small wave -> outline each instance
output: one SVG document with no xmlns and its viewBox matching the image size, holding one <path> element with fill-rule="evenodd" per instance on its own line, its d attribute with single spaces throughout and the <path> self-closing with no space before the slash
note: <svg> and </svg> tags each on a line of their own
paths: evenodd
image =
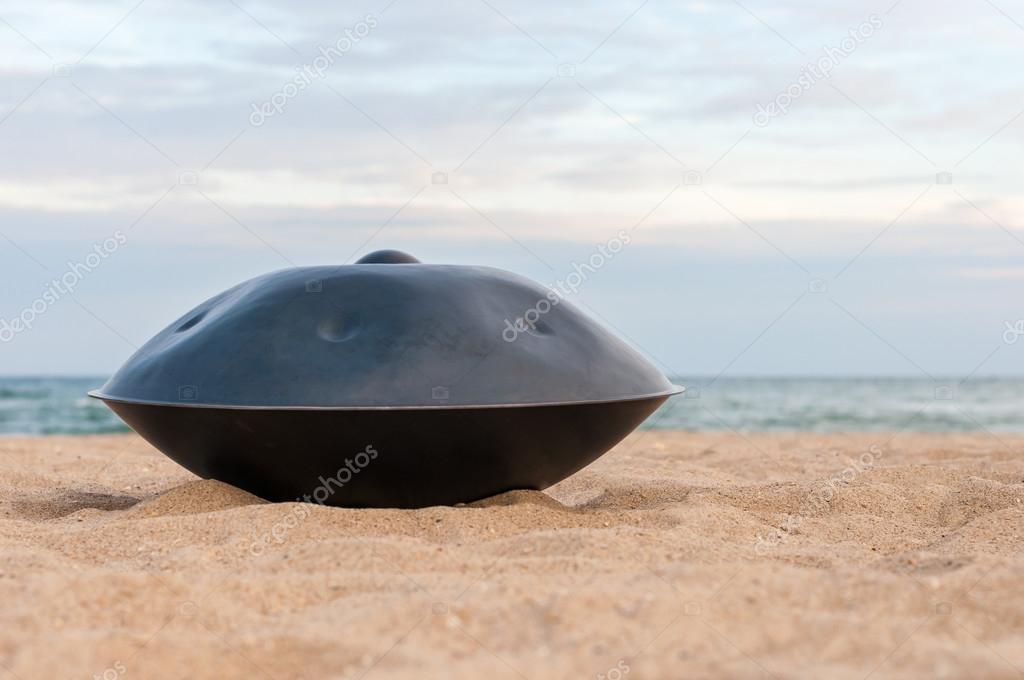
<svg viewBox="0 0 1024 680">
<path fill-rule="evenodd" d="M 90 434 L 123 432 L 130 431 L 112 412 L 100 403 L 86 397 L 86 392 L 103 381 L 93 378 L 0 378 L 0 434 L 19 434 L 28 435 L 51 434 Z"/>
</svg>

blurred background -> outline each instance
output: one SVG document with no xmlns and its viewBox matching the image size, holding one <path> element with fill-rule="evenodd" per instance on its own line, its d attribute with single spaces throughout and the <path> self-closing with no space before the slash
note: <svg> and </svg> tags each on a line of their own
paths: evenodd
<svg viewBox="0 0 1024 680">
<path fill-rule="evenodd" d="M 400 248 L 428 262 L 492 265 L 553 285 L 577 273 L 571 301 L 607 324 L 690 390 L 656 415 L 649 426 L 749 430 L 1024 430 L 1024 228 L 1021 224 L 1024 87 L 1020 78 L 1024 1 L 981 0 L 947 6 L 918 0 L 871 3 L 670 2 L 550 3 L 471 0 L 426 5 L 404 1 L 284 4 L 254 0 L 0 3 L 0 277 L 0 432 L 80 432 L 118 430 L 118 421 L 83 397 L 153 334 L 197 303 L 246 278 L 288 266 L 351 262 L 372 249 Z M 629 241 L 611 256 L 604 254 L 614 239 Z"/>
</svg>

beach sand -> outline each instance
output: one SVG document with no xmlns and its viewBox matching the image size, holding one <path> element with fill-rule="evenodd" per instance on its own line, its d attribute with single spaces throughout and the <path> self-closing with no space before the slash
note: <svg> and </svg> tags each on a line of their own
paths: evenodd
<svg viewBox="0 0 1024 680">
<path fill-rule="evenodd" d="M 488 678 L 607 678 L 1024 678 L 1024 564 L 1019 551 L 1024 525 L 1024 437 L 983 435 L 740 435 L 733 433 L 638 432 L 593 465 L 545 492 L 515 492 L 464 507 L 436 507 L 413 511 L 336 509 L 304 504 L 270 504 L 219 482 L 199 480 L 134 436 L 6 438 L 0 444 L 0 678 L 184 678 Z"/>
</svg>

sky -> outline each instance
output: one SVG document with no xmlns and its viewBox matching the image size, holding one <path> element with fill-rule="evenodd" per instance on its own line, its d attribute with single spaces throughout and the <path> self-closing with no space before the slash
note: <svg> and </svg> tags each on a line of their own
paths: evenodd
<svg viewBox="0 0 1024 680">
<path fill-rule="evenodd" d="M 670 375 L 1024 375 L 1024 79 L 1024 0 L 939 3 L 911 0 L 858 3 L 640 0 L 558 4 L 496 0 L 333 2 L 76 0 L 41 3 L 0 2 L 0 374 L 107 374 L 159 330 L 205 299 L 245 279 L 290 266 L 349 263 L 373 249 L 398 248 L 429 262 L 496 266 L 552 286 L 625 232 L 629 242 L 588 276 L 571 300 L 621 335 Z"/>
</svg>

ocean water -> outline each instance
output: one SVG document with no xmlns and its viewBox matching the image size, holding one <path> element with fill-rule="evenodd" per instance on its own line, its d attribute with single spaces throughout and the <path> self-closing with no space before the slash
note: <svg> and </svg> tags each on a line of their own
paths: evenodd
<svg viewBox="0 0 1024 680">
<path fill-rule="evenodd" d="M 709 377 L 673 381 L 687 387 L 687 393 L 674 398 L 646 422 L 644 427 L 698 430 L 852 432 L 890 431 L 957 432 L 1024 432 L 1024 378 L 945 378 L 936 380 L 909 378 L 742 378 L 724 377 L 714 380 Z"/>
<path fill-rule="evenodd" d="M 106 378 L 93 377 L 57 378 L 26 378 L 0 377 L 0 434 L 87 434 L 131 431 L 99 401 L 86 396 L 86 392 L 101 386 Z"/>
<path fill-rule="evenodd" d="M 1024 432 L 1024 378 L 985 378 L 932 380 L 897 378 L 740 378 L 729 377 L 717 378 L 677 378 L 673 381 L 688 388 L 685 394 L 674 398 L 648 420 L 642 427 L 696 430 L 779 431 L 835 431 Z M 103 404 L 84 395 L 104 383 L 103 377 L 75 378 L 0 378 L 0 434 L 86 434 L 130 431 Z"/>
</svg>

